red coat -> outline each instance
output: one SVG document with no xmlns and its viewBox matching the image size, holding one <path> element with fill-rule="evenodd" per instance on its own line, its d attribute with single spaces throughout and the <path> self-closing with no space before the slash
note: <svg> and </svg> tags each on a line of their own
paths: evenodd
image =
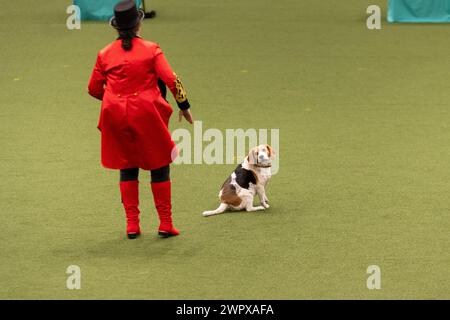
<svg viewBox="0 0 450 320">
<path fill-rule="evenodd" d="M 104 167 L 113 169 L 138 168 L 152 170 L 168 165 L 173 161 L 172 156 L 175 146 L 168 129 L 169 119 L 173 111 L 171 107 L 162 96 L 158 86 L 158 78 L 162 79 L 179 102 L 186 99 L 184 89 L 165 58 L 163 53 L 157 44 L 138 38 L 133 38 L 133 48 L 129 52 L 121 48 L 121 40 L 115 41 L 100 51 L 88 86 L 89 94 L 98 99 L 102 100 L 102 104 L 98 127 L 101 132 L 101 160 Z"/>
</svg>

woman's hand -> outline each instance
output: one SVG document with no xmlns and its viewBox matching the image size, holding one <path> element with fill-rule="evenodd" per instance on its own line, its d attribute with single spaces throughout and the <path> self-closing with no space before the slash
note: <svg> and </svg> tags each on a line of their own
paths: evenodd
<svg viewBox="0 0 450 320">
<path fill-rule="evenodd" d="M 189 108 L 185 110 L 179 110 L 179 122 L 181 122 L 183 117 L 191 124 L 193 124 L 193 118 Z"/>
</svg>

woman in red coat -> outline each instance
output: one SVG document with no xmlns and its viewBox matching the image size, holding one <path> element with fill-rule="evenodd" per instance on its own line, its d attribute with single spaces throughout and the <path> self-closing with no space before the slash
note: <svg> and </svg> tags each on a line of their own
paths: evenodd
<svg viewBox="0 0 450 320">
<path fill-rule="evenodd" d="M 151 188 L 160 221 L 159 236 L 166 237 L 178 235 L 179 231 L 172 225 L 170 170 L 169 166 L 177 154 L 176 148 L 168 129 L 169 119 L 173 111 L 161 92 L 167 86 L 173 94 L 180 109 L 180 121 L 182 116 L 192 124 L 192 117 L 189 110 L 190 106 L 182 83 L 172 70 L 159 46 L 155 43 L 143 40 L 138 35 L 144 12 L 138 10 L 134 0 L 123 0 L 115 8 L 115 15 L 111 21 L 111 25 L 118 30 L 119 38 L 100 51 L 88 87 L 90 95 L 102 101 L 102 105 L 98 128 L 101 132 L 101 160 L 104 167 L 112 169 L 120 169 L 120 186 L 121 196 L 127 219 L 127 238 L 134 239 L 140 234 L 139 217 L 138 180 L 139 168 L 151 171 Z"/>
</svg>

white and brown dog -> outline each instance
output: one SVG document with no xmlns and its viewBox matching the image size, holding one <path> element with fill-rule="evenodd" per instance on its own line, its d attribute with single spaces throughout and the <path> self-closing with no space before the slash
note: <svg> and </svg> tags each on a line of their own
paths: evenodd
<svg viewBox="0 0 450 320">
<path fill-rule="evenodd" d="M 236 210 L 257 211 L 269 208 L 268 199 L 265 192 L 265 188 L 271 176 L 271 164 L 276 154 L 269 145 L 260 145 L 253 148 L 245 158 L 243 163 L 239 165 L 223 184 L 219 194 L 221 204 L 216 210 L 203 212 L 203 216 L 207 217 L 225 212 L 227 209 Z M 256 194 L 258 195 L 261 202 L 260 206 L 254 206 L 253 201 Z"/>
</svg>

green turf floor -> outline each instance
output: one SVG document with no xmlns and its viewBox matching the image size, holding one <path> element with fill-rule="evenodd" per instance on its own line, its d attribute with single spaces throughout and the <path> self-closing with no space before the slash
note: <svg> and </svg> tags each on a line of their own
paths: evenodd
<svg viewBox="0 0 450 320">
<path fill-rule="evenodd" d="M 272 207 L 264 213 L 233 213 L 205 219 L 199 213 L 217 207 L 217 189 L 235 165 L 194 165 L 172 166 L 174 218 L 183 235 L 166 241 L 156 238 L 157 221 L 148 184 L 148 173 L 141 175 L 141 202 L 144 237 L 132 242 L 124 239 L 124 220 L 118 188 L 118 172 L 102 169 L 99 160 L 99 133 L 96 128 L 100 104 L 86 94 L 87 82 L 98 51 L 116 37 L 107 23 L 83 22 L 81 31 L 65 29 L 66 8 L 70 1 L 2 1 L 0 15 L 0 298 L 96 298 L 190 299 L 273 298 L 450 298 L 450 205 L 449 76 L 450 30 L 448 25 L 386 25 L 379 31 L 368 31 L 365 22 L 367 5 L 379 4 L 385 13 L 385 1 L 347 0 L 250 0 L 210 1 L 153 0 L 158 17 L 144 22 L 143 37 L 159 42 L 172 65 L 187 87 L 195 119 L 203 121 L 204 128 L 278 128 L 280 132 L 280 170 L 267 187 Z M 79 265 L 82 273 L 82 290 L 66 290 L 66 268 L 70 265 Z M 367 266 L 379 264 L 382 274 L 382 290 L 367 290 Z M 189 127 L 186 122 L 179 124 L 173 117 L 170 129 Z"/>
</svg>

